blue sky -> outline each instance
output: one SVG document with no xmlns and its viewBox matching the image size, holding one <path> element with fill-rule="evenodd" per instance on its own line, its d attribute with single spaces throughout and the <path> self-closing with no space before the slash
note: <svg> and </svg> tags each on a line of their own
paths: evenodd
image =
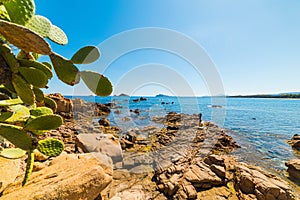
<svg viewBox="0 0 300 200">
<path fill-rule="evenodd" d="M 223 82 L 223 86 L 226 94 L 243 94 L 272 93 L 300 91 L 300 84 L 299 80 L 300 68 L 300 1 L 258 0 L 245 1 L 235 0 L 211 0 L 207 1 L 193 0 L 189 1 L 179 0 L 134 0 L 120 1 L 114 0 L 64 1 L 55 0 L 49 1 L 36 0 L 37 13 L 48 17 L 52 22 L 62 28 L 68 36 L 70 42 L 65 46 L 61 46 L 51 43 L 54 50 L 69 59 L 80 47 L 87 45 L 98 45 L 112 36 L 121 32 L 133 29 L 147 27 L 156 27 L 174 30 L 186 35 L 196 41 L 205 51 L 215 65 Z M 110 78 L 118 93 L 122 92 L 134 95 L 154 95 L 158 93 L 164 93 L 176 95 L 206 95 L 211 93 L 202 75 L 194 71 L 192 65 L 175 55 L 155 49 L 143 49 L 145 50 L 134 51 L 119 58 L 108 67 L 103 73 Z M 133 70 L 131 84 L 133 84 L 136 77 L 151 77 L 151 64 L 154 68 L 160 65 L 177 74 L 171 77 L 167 71 L 163 71 L 159 79 L 168 79 L 171 83 L 179 75 L 184 83 L 179 81 L 176 88 L 172 85 L 157 83 L 157 80 L 137 86 L 130 91 L 126 89 L 129 82 L 122 82 Z M 72 87 L 67 86 L 53 78 L 50 84 L 50 89 L 46 92 L 60 92 L 64 94 L 89 94 L 88 89 L 83 85 Z M 108 66 L 101 66 L 101 58 L 98 66 L 80 66 L 81 69 L 100 71 Z M 120 44 L 100 49 L 103 54 L 124 45 Z M 190 86 L 191 92 L 180 86 L 185 84 Z M 145 67 L 145 71 L 139 69 Z M 125 41 L 128 43 L 135 41 Z"/>
</svg>

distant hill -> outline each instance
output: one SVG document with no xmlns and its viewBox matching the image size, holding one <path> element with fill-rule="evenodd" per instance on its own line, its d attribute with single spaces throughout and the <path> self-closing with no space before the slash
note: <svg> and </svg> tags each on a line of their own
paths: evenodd
<svg viewBox="0 0 300 200">
<path fill-rule="evenodd" d="M 127 96 L 128 98 L 129 95 L 122 93 L 117 96 Z"/>
<path fill-rule="evenodd" d="M 230 98 L 300 98 L 300 92 L 290 92 L 292 93 L 287 93 L 271 94 L 265 94 L 249 95 L 243 95 L 227 96 Z"/>
<path fill-rule="evenodd" d="M 171 97 L 169 95 L 159 94 L 154 97 Z"/>
</svg>

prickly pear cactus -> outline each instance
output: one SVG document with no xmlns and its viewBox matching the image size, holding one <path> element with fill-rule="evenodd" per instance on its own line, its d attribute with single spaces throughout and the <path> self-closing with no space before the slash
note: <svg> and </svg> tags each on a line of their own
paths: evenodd
<svg viewBox="0 0 300 200">
<path fill-rule="evenodd" d="M 77 67 L 70 61 L 57 54 L 54 53 L 50 55 L 50 58 L 51 60 L 56 73 L 59 79 L 65 83 L 72 86 L 78 83 L 80 79 L 79 76 L 79 71 Z"/>
<path fill-rule="evenodd" d="M 19 148 L 8 148 L 6 149 L 2 149 L 4 150 L 0 151 L 0 156 L 11 159 L 15 159 L 20 158 L 24 156 L 25 156 L 26 153 L 27 152 Z"/>
<path fill-rule="evenodd" d="M 10 159 L 22 157 L 27 152 L 28 156 L 25 176 L 22 185 L 26 184 L 32 171 L 34 160 L 33 150 L 37 148 L 41 152 L 48 156 L 57 156 L 63 151 L 64 145 L 62 141 L 55 139 L 49 139 L 38 141 L 38 136 L 50 130 L 58 128 L 64 122 L 61 116 L 53 114 L 57 108 L 56 102 L 52 99 L 44 95 L 42 88 L 47 88 L 48 81 L 52 78 L 52 67 L 58 78 L 63 82 L 69 85 L 74 85 L 79 83 L 81 77 L 89 88 L 96 94 L 102 96 L 109 95 L 112 90 L 111 84 L 107 78 L 102 75 L 95 72 L 87 71 L 80 72 L 74 64 L 88 64 L 96 61 L 100 56 L 100 52 L 97 47 L 89 46 L 82 48 L 75 53 L 71 60 L 69 60 L 53 52 L 49 44 L 44 38 L 48 38 L 53 41 L 59 44 L 64 45 L 68 43 L 68 39 L 65 33 L 58 27 L 54 25 L 46 18 L 35 14 L 35 7 L 34 0 L 0 0 L 0 112 L 0 136 L 5 138 L 16 147 L 21 149 L 6 149 L 0 152 L 0 155 Z M 52 63 L 38 61 L 41 55 L 48 55 Z M 10 44 L 15 46 L 20 50 L 18 54 L 11 50 Z"/>
<path fill-rule="evenodd" d="M 17 47 L 27 52 L 34 52 L 39 54 L 48 55 L 52 53 L 50 46 L 47 41 L 44 40 L 41 36 L 27 28 L 19 25 L 2 20 L 0 20 L 0 34 L 5 37 L 6 40 L 13 44 Z"/>
<path fill-rule="evenodd" d="M 34 154 L 32 149 L 28 150 L 28 156 L 26 164 L 26 168 L 25 175 L 23 180 L 22 185 L 23 186 L 27 183 L 32 172 L 34 163 Z"/>
<path fill-rule="evenodd" d="M 46 65 L 42 63 L 32 60 L 19 59 L 20 66 L 25 67 L 30 67 L 38 69 L 42 71 L 48 78 L 49 79 L 51 79 L 53 75 L 51 69 Z"/>
<path fill-rule="evenodd" d="M 47 85 L 48 81 L 48 77 L 47 76 L 43 71 L 33 67 L 20 67 L 19 70 L 20 73 L 24 78 L 27 82 L 28 83 L 39 88 L 43 88 Z"/>
<path fill-rule="evenodd" d="M 0 106 L 9 106 L 14 105 L 21 104 L 24 102 L 19 98 L 17 98 L 15 99 L 1 100 L 0 102 Z"/>
<path fill-rule="evenodd" d="M 11 22 L 16 23 L 21 25 L 25 25 L 33 16 L 35 12 L 35 5 L 33 0 L 14 0 L 12 1 L 8 1 L 3 3 L 7 11 L 10 18 Z"/>
<path fill-rule="evenodd" d="M 34 95 L 33 91 L 26 81 L 20 76 L 16 74 L 13 74 L 12 79 L 12 83 L 16 92 L 21 99 L 25 104 L 32 105 L 34 104 Z"/>
<path fill-rule="evenodd" d="M 27 27 L 32 30 L 39 34 L 43 37 L 47 37 L 49 35 L 52 24 L 51 24 L 50 20 L 44 17 L 39 15 L 36 15 L 32 17 L 26 26 Z"/>
<path fill-rule="evenodd" d="M 89 89 L 94 93 L 99 96 L 108 96 L 112 91 L 112 86 L 110 81 L 104 76 L 92 71 L 81 71 L 80 74 L 81 77 Z"/>
<path fill-rule="evenodd" d="M 89 64 L 95 62 L 100 56 L 100 52 L 98 48 L 94 46 L 87 46 L 80 49 L 75 53 L 71 59 L 72 62 L 76 64 Z"/>
<path fill-rule="evenodd" d="M 46 96 L 44 98 L 44 102 L 45 106 L 50 108 L 54 111 L 52 112 L 56 112 L 57 108 L 57 106 L 56 102 L 52 99 Z"/>
<path fill-rule="evenodd" d="M 24 131 L 23 132 L 23 128 L 18 126 L 1 123 L 0 124 L 0 136 L 4 137 L 6 139 L 17 147 L 23 149 L 23 150 L 27 150 L 32 148 L 32 140 L 30 136 Z"/>
<path fill-rule="evenodd" d="M 47 36 L 48 38 L 54 42 L 62 45 L 66 45 L 68 43 L 68 39 L 66 35 L 63 30 L 62 30 L 58 27 L 54 25 L 52 25 L 50 29 L 50 31 Z"/>
<path fill-rule="evenodd" d="M 30 110 L 31 117 L 35 117 L 33 118 L 45 115 L 49 115 L 53 114 L 53 113 L 52 109 L 51 109 L 47 107 L 40 107 Z"/>
<path fill-rule="evenodd" d="M 57 139 L 49 138 L 50 139 L 41 140 L 38 142 L 38 146 L 37 149 L 42 153 L 47 156 L 54 156 L 54 157 L 59 155 L 64 149 L 64 143 L 61 141 Z"/>
<path fill-rule="evenodd" d="M 50 130 L 55 129 L 62 125 L 63 124 L 63 120 L 61 116 L 59 115 L 53 114 L 43 115 L 35 118 L 29 121 L 24 127 L 25 130 L 33 131 L 38 130 Z"/>
</svg>

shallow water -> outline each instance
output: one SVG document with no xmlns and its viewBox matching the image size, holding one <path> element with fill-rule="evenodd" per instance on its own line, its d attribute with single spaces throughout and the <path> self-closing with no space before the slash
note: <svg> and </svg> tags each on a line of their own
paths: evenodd
<svg viewBox="0 0 300 200">
<path fill-rule="evenodd" d="M 87 97 L 68 97 L 71 98 L 81 98 L 89 102 L 98 102 L 102 103 L 115 102 L 120 108 L 113 109 L 109 117 L 112 124 L 119 126 L 122 130 L 126 130 L 130 128 L 152 125 L 158 125 L 151 121 L 152 117 L 157 116 L 165 116 L 168 112 L 173 111 L 188 114 L 197 114 L 201 112 L 204 120 L 210 120 L 215 122 L 226 129 L 242 147 L 233 153 L 238 156 L 239 160 L 259 165 L 265 168 L 282 172 L 285 168 L 284 164 L 287 160 L 295 158 L 300 158 L 285 141 L 289 139 L 295 134 L 300 132 L 300 100 L 288 99 L 268 99 L 246 98 L 226 98 L 192 97 L 168 97 L 164 96 L 158 97 L 147 97 L 146 101 L 133 102 L 140 97 L 108 97 L 104 98 L 89 96 Z M 138 116 L 129 110 L 139 109 L 141 111 Z M 121 119 L 128 116 L 131 120 L 128 122 Z M 121 114 L 115 114 L 114 110 L 120 110 Z"/>
</svg>

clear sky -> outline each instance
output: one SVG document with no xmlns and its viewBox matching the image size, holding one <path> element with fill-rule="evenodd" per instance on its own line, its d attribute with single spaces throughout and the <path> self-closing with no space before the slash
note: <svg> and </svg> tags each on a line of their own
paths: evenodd
<svg viewBox="0 0 300 200">
<path fill-rule="evenodd" d="M 51 43 L 54 50 L 69 59 L 80 47 L 87 45 L 98 45 L 112 36 L 121 32 L 133 29 L 147 27 L 155 27 L 171 29 L 182 33 L 196 41 L 204 49 L 215 65 L 223 82 L 223 86 L 226 94 L 246 94 L 292 92 L 300 91 L 300 0 L 247 0 L 243 1 L 237 0 L 150 0 L 99 0 L 77 1 L 64 1 L 58 0 L 46 1 L 36 0 L 37 13 L 46 16 L 55 24 L 62 28 L 68 36 L 70 42 L 65 46 L 61 46 Z M 118 93 L 122 92 L 134 95 L 154 95 L 158 93 L 181 95 L 204 95 L 211 94 L 202 74 L 196 73 L 188 62 L 173 54 L 155 49 L 144 49 L 124 55 L 111 64 L 103 73 L 110 78 Z M 90 94 L 82 84 L 74 88 L 67 86 L 53 78 L 49 85 L 51 89 L 46 92 L 60 92 L 64 94 Z M 174 86 L 155 80 L 137 86 L 129 91 L 127 88 L 132 88 L 126 79 L 133 80 L 143 77 L 153 77 L 176 82 L 178 77 L 189 86 L 192 92 L 190 92 L 183 87 L 182 81 L 178 81 L 179 90 L 175 91 Z M 118 45 L 100 49 L 103 54 L 121 47 Z M 98 71 L 108 66 L 91 66 L 80 66 L 87 69 Z M 155 69 L 160 65 L 163 73 L 158 76 L 160 70 L 154 70 L 151 76 L 151 67 Z M 130 43 L 135 41 L 126 41 Z"/>
</svg>

